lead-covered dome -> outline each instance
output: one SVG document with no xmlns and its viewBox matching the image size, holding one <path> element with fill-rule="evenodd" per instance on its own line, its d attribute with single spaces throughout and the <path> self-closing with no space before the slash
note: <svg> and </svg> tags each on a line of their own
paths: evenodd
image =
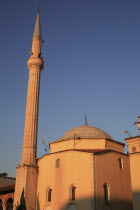
<svg viewBox="0 0 140 210">
<path fill-rule="evenodd" d="M 72 129 L 67 132 L 60 138 L 57 140 L 60 141 L 72 139 L 95 139 L 106 138 L 111 139 L 111 136 L 107 134 L 107 133 L 100 129 L 92 126 L 85 125 L 77 127 L 76 127 Z"/>
</svg>

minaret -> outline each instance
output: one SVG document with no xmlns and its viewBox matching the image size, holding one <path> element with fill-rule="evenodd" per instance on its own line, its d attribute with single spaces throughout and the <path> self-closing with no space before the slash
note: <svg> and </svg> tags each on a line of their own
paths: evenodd
<svg viewBox="0 0 140 210">
<path fill-rule="evenodd" d="M 39 94 L 40 78 L 40 74 L 41 70 L 43 67 L 43 61 L 41 57 L 41 47 L 42 41 L 40 23 L 39 12 L 38 12 L 36 20 L 35 28 L 34 30 L 32 44 L 31 56 L 27 62 L 27 66 L 29 70 L 29 77 L 28 86 L 27 99 L 26 110 L 25 121 L 24 136 L 23 149 L 22 154 L 21 165 L 25 164 L 30 165 L 36 165 L 36 151 L 37 137 L 38 117 Z"/>
<path fill-rule="evenodd" d="M 15 206 L 20 204 L 20 200 L 21 194 L 24 188 L 25 195 L 26 209 L 28 210 L 32 209 L 36 209 L 36 194 L 37 178 L 37 174 L 38 170 L 36 161 L 37 143 L 37 139 L 38 117 L 39 98 L 40 80 L 40 75 L 41 71 L 43 68 L 44 63 L 41 57 L 41 48 L 42 42 L 40 22 L 40 18 L 39 11 L 38 11 L 34 30 L 32 42 L 32 46 L 31 55 L 29 59 L 28 58 L 27 66 L 29 70 L 29 78 L 28 82 L 27 101 L 26 105 L 25 124 L 24 131 L 23 148 L 22 153 L 21 164 L 17 167 L 16 184 L 14 202 Z"/>
</svg>

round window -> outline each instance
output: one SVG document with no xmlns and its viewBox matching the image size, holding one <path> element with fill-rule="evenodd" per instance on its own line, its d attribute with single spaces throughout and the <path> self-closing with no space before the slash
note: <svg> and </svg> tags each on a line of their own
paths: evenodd
<svg viewBox="0 0 140 210">
<path fill-rule="evenodd" d="M 132 150 L 133 153 L 136 152 L 136 147 L 134 146 L 133 145 Z"/>
</svg>

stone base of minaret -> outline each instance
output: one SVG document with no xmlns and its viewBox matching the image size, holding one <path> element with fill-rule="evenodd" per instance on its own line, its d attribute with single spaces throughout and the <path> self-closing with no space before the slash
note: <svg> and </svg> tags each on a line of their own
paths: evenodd
<svg viewBox="0 0 140 210">
<path fill-rule="evenodd" d="M 17 167 L 16 178 L 15 196 L 14 199 L 14 209 L 16 209 L 20 204 L 21 195 L 23 191 L 23 187 L 24 189 L 24 194 L 25 198 L 26 210 L 36 210 L 36 203 L 37 199 L 36 198 L 37 187 L 37 183 L 38 167 L 37 166 L 33 166 L 23 165 L 24 166 L 19 166 Z"/>
</svg>

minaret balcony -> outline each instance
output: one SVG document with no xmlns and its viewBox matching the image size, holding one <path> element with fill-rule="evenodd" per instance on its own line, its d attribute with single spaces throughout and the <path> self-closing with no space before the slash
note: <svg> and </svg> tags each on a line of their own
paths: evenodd
<svg viewBox="0 0 140 210">
<path fill-rule="evenodd" d="M 41 68 L 39 69 L 42 70 L 44 66 L 44 60 L 43 62 L 42 58 L 40 58 L 32 57 L 28 59 L 27 66 L 30 71 L 30 68 L 35 67 Z"/>
</svg>

